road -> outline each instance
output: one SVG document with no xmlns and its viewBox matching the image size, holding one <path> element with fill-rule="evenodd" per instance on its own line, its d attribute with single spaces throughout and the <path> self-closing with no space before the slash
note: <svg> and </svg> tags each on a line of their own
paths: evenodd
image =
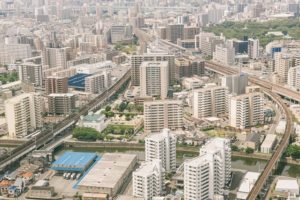
<svg viewBox="0 0 300 200">
<path fill-rule="evenodd" d="M 80 116 L 88 114 L 89 111 L 97 109 L 101 104 L 104 101 L 112 95 L 122 87 L 131 77 L 131 70 L 128 70 L 115 84 L 103 93 L 99 95 L 94 99 L 89 102 L 89 104 L 80 109 L 78 113 L 73 114 L 66 118 L 54 127 L 53 126 L 53 130 L 48 130 L 42 133 L 31 139 L 27 142 L 13 150 L 9 156 L 5 158 L 0 161 L 0 171 L 4 170 L 7 166 L 21 157 L 20 155 L 24 156 L 26 154 L 30 152 L 34 149 L 36 149 L 47 144 L 51 140 L 59 133 L 72 126 L 80 119 Z"/>
</svg>

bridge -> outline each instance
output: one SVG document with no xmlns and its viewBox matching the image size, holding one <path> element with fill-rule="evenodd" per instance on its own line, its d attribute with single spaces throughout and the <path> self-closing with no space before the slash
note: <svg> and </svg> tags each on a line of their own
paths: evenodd
<svg viewBox="0 0 300 200">
<path fill-rule="evenodd" d="M 24 156 L 32 151 L 32 150 L 40 148 L 47 145 L 47 143 L 51 142 L 57 135 L 61 134 L 65 131 L 74 126 L 76 122 L 80 119 L 80 116 L 88 114 L 88 112 L 98 109 L 102 104 L 106 100 L 118 91 L 126 82 L 130 80 L 131 76 L 131 68 L 112 86 L 103 93 L 99 95 L 94 99 L 89 102 L 89 104 L 80 109 L 81 110 L 77 113 L 72 114 L 59 123 L 54 126 L 52 130 L 47 130 L 36 136 L 15 149 L 7 156 L 0 161 L 0 171 L 2 171 L 11 164 Z"/>
</svg>

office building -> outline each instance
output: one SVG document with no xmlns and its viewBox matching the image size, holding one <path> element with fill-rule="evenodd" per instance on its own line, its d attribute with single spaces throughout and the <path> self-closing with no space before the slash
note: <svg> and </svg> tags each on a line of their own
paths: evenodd
<svg viewBox="0 0 300 200">
<path fill-rule="evenodd" d="M 160 62 L 143 62 L 140 67 L 140 96 L 143 97 L 158 97 L 161 99 L 166 99 L 168 94 L 169 82 L 168 63 L 167 61 L 164 61 Z"/>
<path fill-rule="evenodd" d="M 256 93 L 251 93 L 235 96 L 230 97 L 229 106 L 229 118 L 230 126 L 237 128 L 242 129 L 264 123 L 264 109 L 263 111 L 264 98 L 262 93 L 254 92 Z"/>
<path fill-rule="evenodd" d="M 145 199 L 146 200 L 152 200 L 152 198 L 156 196 L 160 196 L 164 194 L 165 187 L 164 183 L 165 177 L 165 171 L 160 160 L 154 160 L 143 163 L 138 169 L 136 169 L 133 173 L 133 196 L 136 197 L 141 197 Z"/>
<path fill-rule="evenodd" d="M 222 77 L 221 80 L 221 84 L 223 87 L 227 87 L 228 89 L 230 94 L 236 95 L 245 94 L 246 90 L 246 88 L 248 85 L 248 74 L 240 73 L 242 74 L 231 75 Z"/>
<path fill-rule="evenodd" d="M 168 61 L 169 81 L 169 85 L 173 85 L 175 82 L 175 56 L 167 53 L 145 53 L 147 54 L 139 55 L 132 55 L 131 59 L 131 63 L 132 69 L 131 68 L 132 78 L 132 85 L 135 86 L 140 86 L 140 68 L 142 63 L 147 61 L 152 62 Z"/>
<path fill-rule="evenodd" d="M 172 100 L 156 100 L 158 101 L 154 101 L 144 102 L 144 123 L 145 131 L 152 132 L 159 132 L 164 128 L 168 128 L 172 130 L 174 130 L 182 128 L 183 124 L 183 106 L 182 101 Z"/>
<path fill-rule="evenodd" d="M 164 129 L 159 133 L 153 134 L 145 138 L 145 153 L 146 161 L 152 161 L 156 159 L 161 160 L 162 164 L 162 167 L 168 172 L 175 172 L 176 170 L 176 136 L 168 129 Z"/>
<path fill-rule="evenodd" d="M 207 87 L 200 89 L 193 90 L 192 105 L 193 103 L 193 117 L 195 118 L 202 119 L 208 117 L 217 116 L 215 117 L 220 116 L 226 114 L 227 110 L 227 99 L 228 91 L 226 87 L 218 86 L 207 86 Z"/>
<path fill-rule="evenodd" d="M 183 39 L 184 33 L 184 25 L 182 24 L 171 24 L 166 27 L 166 39 L 171 42 L 175 44 L 177 44 L 177 39 Z"/>
<path fill-rule="evenodd" d="M 183 40 L 187 40 L 192 39 L 194 40 L 196 35 L 198 35 L 200 33 L 200 29 L 199 27 L 191 26 L 187 26 L 189 27 L 184 27 L 183 38 Z"/>
<path fill-rule="evenodd" d="M 230 181 L 231 167 L 231 155 L 230 140 L 221 138 L 215 138 L 206 143 L 200 150 L 200 154 L 198 157 L 184 162 L 184 199 L 187 200 L 212 199 L 215 199 L 215 197 L 224 194 L 225 185 Z"/>
<path fill-rule="evenodd" d="M 235 62 L 235 49 L 232 47 L 228 45 L 219 44 L 221 45 L 216 45 L 215 50 L 215 52 L 213 54 L 213 60 L 226 65 L 233 65 Z"/>
<path fill-rule="evenodd" d="M 293 88 L 297 90 L 300 90 L 300 66 L 295 66 L 297 67 L 293 67 L 288 70 L 288 80 L 287 82 L 288 86 Z"/>
<path fill-rule="evenodd" d="M 43 53 L 42 56 L 42 64 L 48 66 L 48 68 L 54 68 L 56 67 L 65 68 L 63 69 L 67 68 L 67 48 L 46 48 Z"/>
<path fill-rule="evenodd" d="M 30 44 L 19 44 L 15 43 L 17 44 L 4 44 L 0 45 L 0 64 L 11 64 L 15 63 L 16 60 L 19 60 L 31 57 L 32 56 Z"/>
<path fill-rule="evenodd" d="M 195 43 L 199 45 L 198 46 L 199 49 L 204 55 L 209 56 L 213 56 L 213 52 L 215 52 L 217 44 L 223 44 L 224 42 L 224 41 L 221 37 L 217 36 L 216 36 L 212 33 L 205 32 L 201 32 L 199 35 L 195 36 Z"/>
<path fill-rule="evenodd" d="M 110 39 L 112 44 L 115 44 L 119 42 L 128 41 L 132 39 L 132 26 L 130 25 L 113 25 L 110 30 Z"/>
<path fill-rule="evenodd" d="M 193 60 L 185 58 L 181 57 L 183 58 L 176 58 L 175 61 L 176 70 L 175 71 L 175 79 L 178 80 L 184 77 L 193 77 L 191 76 L 196 75 L 200 76 L 204 75 L 205 71 L 204 61 L 195 59 L 196 60 Z"/>
<path fill-rule="evenodd" d="M 8 127 L 9 137 L 14 138 L 20 137 L 22 138 L 32 132 L 36 129 L 41 127 L 42 125 L 41 106 L 40 97 L 33 93 L 25 93 L 18 96 L 16 96 L 6 101 L 5 102 L 5 114 Z"/>
<path fill-rule="evenodd" d="M 48 106 L 49 112 L 50 114 L 65 115 L 71 114 L 74 110 L 75 108 L 75 95 L 70 93 L 53 93 L 49 95 L 48 96 Z"/>
<path fill-rule="evenodd" d="M 235 54 L 244 54 L 246 53 L 247 55 L 248 51 L 248 41 L 240 40 L 233 40 L 232 43 L 233 47 L 235 50 Z"/>
<path fill-rule="evenodd" d="M 260 55 L 259 54 L 259 46 L 260 44 L 258 39 L 251 39 L 251 37 L 248 41 L 248 54 L 250 59 L 258 59 Z"/>
<path fill-rule="evenodd" d="M 45 79 L 45 88 L 46 94 L 59 93 L 68 93 L 68 78 L 66 77 L 51 76 Z"/>
<path fill-rule="evenodd" d="M 96 74 L 85 78 L 85 92 L 88 92 L 94 94 L 100 94 L 110 87 L 112 85 L 111 74 L 111 73 L 107 71 L 103 71 L 102 73 Z"/>
<path fill-rule="evenodd" d="M 33 86 L 42 86 L 43 84 L 43 78 L 42 67 L 40 64 L 28 63 L 22 63 L 19 67 L 19 78 L 22 82 L 26 83 L 30 83 L 35 85 Z"/>
</svg>

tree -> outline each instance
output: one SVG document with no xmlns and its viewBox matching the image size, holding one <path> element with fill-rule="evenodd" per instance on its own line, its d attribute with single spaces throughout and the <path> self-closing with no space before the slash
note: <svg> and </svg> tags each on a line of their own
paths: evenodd
<svg viewBox="0 0 300 200">
<path fill-rule="evenodd" d="M 248 146 L 245 150 L 245 151 L 247 154 L 251 154 L 254 153 L 254 149 L 253 149 L 249 147 Z"/>
<path fill-rule="evenodd" d="M 235 145 L 231 145 L 231 150 L 234 151 L 239 151 L 239 148 Z"/>
<path fill-rule="evenodd" d="M 80 140 L 95 141 L 100 137 L 100 133 L 96 130 L 92 128 L 86 127 L 76 127 L 73 131 L 73 137 Z"/>
<path fill-rule="evenodd" d="M 300 159 L 300 146 L 296 145 L 289 145 L 286 151 L 286 156 L 291 157 L 294 159 Z"/>
<path fill-rule="evenodd" d="M 105 111 L 107 112 L 111 111 L 111 106 L 106 106 Z"/>
</svg>

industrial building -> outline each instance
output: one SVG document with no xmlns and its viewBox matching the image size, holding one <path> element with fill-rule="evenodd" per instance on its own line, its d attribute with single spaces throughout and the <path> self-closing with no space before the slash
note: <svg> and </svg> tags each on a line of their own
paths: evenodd
<svg viewBox="0 0 300 200">
<path fill-rule="evenodd" d="M 82 173 L 86 171 L 96 160 L 98 157 L 96 153 L 92 153 L 74 152 L 67 152 L 60 156 L 58 160 L 55 161 L 52 165 L 51 169 L 55 170 L 62 173 L 67 172 L 77 172 Z"/>
<path fill-rule="evenodd" d="M 85 175 L 78 185 L 79 192 L 94 193 L 102 193 L 107 194 L 111 197 L 116 196 L 118 192 L 125 182 L 126 182 L 129 175 L 133 170 L 137 162 L 137 156 L 132 154 L 105 153 L 102 157 L 101 160 L 97 162 L 89 172 L 89 173 Z"/>
</svg>

